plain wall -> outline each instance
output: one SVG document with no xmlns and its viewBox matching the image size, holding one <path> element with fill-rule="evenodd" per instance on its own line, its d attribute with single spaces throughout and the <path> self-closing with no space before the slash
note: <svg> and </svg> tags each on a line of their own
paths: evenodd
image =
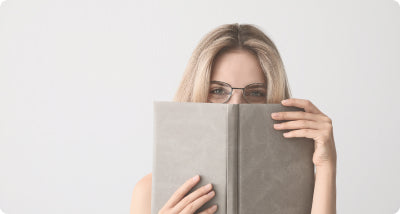
<svg viewBox="0 0 400 214">
<path fill-rule="evenodd" d="M 0 7 L 0 208 L 8 214 L 38 213 L 42 214 L 65 213 L 129 213 L 132 190 L 137 181 L 152 170 L 153 100 L 172 100 L 192 51 L 205 34 L 219 25 L 238 22 L 258 25 L 275 43 L 283 59 L 293 97 L 310 100 L 333 120 L 335 142 L 338 156 L 337 175 L 337 213 L 395 213 L 400 207 L 400 143 L 399 138 L 400 110 L 400 5 L 393 0 L 289 1 L 272 0 L 264 1 L 205 1 L 51 0 L 6 0 Z"/>
</svg>

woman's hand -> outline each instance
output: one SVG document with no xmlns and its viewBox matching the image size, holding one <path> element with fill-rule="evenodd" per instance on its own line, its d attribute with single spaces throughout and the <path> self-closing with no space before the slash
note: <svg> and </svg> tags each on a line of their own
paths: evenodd
<svg viewBox="0 0 400 214">
<path fill-rule="evenodd" d="M 214 191 L 209 191 L 213 188 L 211 184 L 202 186 L 185 197 L 184 196 L 200 181 L 200 176 L 196 175 L 195 177 L 189 179 L 181 186 L 174 193 L 166 203 L 162 209 L 157 213 L 160 214 L 193 214 L 203 205 L 214 197 L 215 193 Z M 217 209 L 217 205 L 214 205 L 198 214 L 203 214 L 214 213 Z"/>
<path fill-rule="evenodd" d="M 335 171 L 336 169 L 336 161 L 337 157 L 333 135 L 332 120 L 326 115 L 321 112 L 311 101 L 302 99 L 291 98 L 282 101 L 282 105 L 287 106 L 293 106 L 302 108 L 306 111 L 278 112 L 272 113 L 272 118 L 276 120 L 293 120 L 277 124 L 274 124 L 274 128 L 279 130 L 294 129 L 298 129 L 284 133 L 284 137 L 290 138 L 291 137 L 305 137 L 314 139 L 314 145 L 313 163 L 318 168 L 325 168 L 327 167 Z M 275 113 L 279 113 L 276 117 Z"/>
</svg>

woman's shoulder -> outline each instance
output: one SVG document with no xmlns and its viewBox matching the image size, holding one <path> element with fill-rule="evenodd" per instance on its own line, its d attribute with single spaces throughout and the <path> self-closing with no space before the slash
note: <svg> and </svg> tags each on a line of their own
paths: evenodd
<svg viewBox="0 0 400 214">
<path fill-rule="evenodd" d="M 131 213 L 150 213 L 151 205 L 151 197 L 152 177 L 152 173 L 149 173 L 141 178 L 136 184 L 133 190 L 132 196 L 131 207 Z"/>
<path fill-rule="evenodd" d="M 139 184 L 139 182 L 147 184 L 149 184 L 147 183 L 152 181 L 152 173 L 151 172 L 147 174 L 141 178 L 138 182 Z"/>
<path fill-rule="evenodd" d="M 136 184 L 134 188 L 134 191 L 141 192 L 141 193 L 150 191 L 151 194 L 152 178 L 152 173 L 148 173 L 139 180 Z"/>
</svg>

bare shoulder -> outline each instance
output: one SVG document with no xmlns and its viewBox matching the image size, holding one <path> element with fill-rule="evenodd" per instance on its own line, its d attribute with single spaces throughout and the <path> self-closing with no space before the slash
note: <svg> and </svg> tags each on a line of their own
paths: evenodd
<svg viewBox="0 0 400 214">
<path fill-rule="evenodd" d="M 130 214 L 150 214 L 151 212 L 151 200 L 152 178 L 152 173 L 149 173 L 140 179 L 136 184 L 133 190 L 131 203 L 130 210 Z"/>
<path fill-rule="evenodd" d="M 135 187 L 138 186 L 136 187 L 141 187 L 145 186 L 146 187 L 150 187 L 151 189 L 152 179 L 152 173 L 150 173 L 146 175 L 140 179 L 137 183 Z"/>
</svg>

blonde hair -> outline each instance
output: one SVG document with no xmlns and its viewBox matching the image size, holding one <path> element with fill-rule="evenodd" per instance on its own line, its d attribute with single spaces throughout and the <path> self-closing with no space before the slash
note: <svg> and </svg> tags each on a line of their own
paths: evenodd
<svg viewBox="0 0 400 214">
<path fill-rule="evenodd" d="M 186 67 L 184 74 L 177 91 L 173 99 L 176 102 L 207 102 L 207 98 L 209 89 L 209 83 L 215 59 L 220 55 L 229 51 L 236 50 L 244 50 L 248 51 L 256 56 L 263 71 L 267 86 L 267 103 L 278 103 L 283 99 L 291 98 L 291 94 L 282 60 L 278 51 L 275 45 L 270 38 L 263 33 L 259 28 L 254 25 L 248 24 L 241 24 L 236 23 L 232 24 L 225 24 L 218 27 L 206 34 L 201 40 L 193 52 Z"/>
</svg>

